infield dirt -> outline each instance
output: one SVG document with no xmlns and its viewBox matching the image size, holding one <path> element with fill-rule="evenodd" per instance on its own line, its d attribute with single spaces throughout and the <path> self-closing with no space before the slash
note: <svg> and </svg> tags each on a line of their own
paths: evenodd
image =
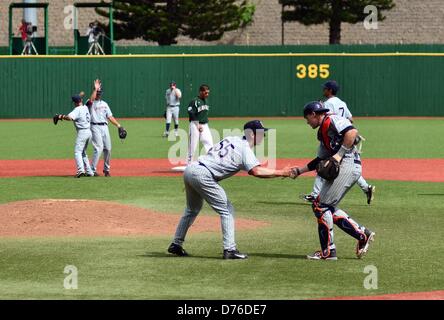
<svg viewBox="0 0 444 320">
<path fill-rule="evenodd" d="M 151 210 L 112 202 L 103 201 L 58 199 L 44 199 L 13 202 L 0 205 L 0 237 L 31 237 L 35 236 L 46 237 L 59 237 L 82 236 L 86 237 L 103 236 L 134 236 L 173 235 L 180 217 L 178 214 L 166 214 L 155 212 Z M 220 228 L 220 220 L 216 213 L 213 217 L 200 215 L 190 229 L 190 233 L 207 232 L 218 232 Z M 255 220 L 238 218 L 235 225 L 238 230 L 250 230 L 268 226 L 269 223 Z"/>
<path fill-rule="evenodd" d="M 372 159 L 363 159 L 363 174 L 365 178 L 369 179 L 403 181 L 436 182 L 444 182 L 444 171 L 436 168 L 444 168 L 444 159 Z M 75 174 L 75 164 L 73 159 L 57 159 L 53 160 L 0 160 L 0 177 L 45 176 L 67 176 Z M 172 163 L 167 159 L 113 159 L 113 165 L 112 176 L 181 176 L 182 174 L 171 170 L 173 166 L 182 165 L 180 162 Z M 277 167 L 282 167 L 288 165 L 295 165 L 299 166 L 307 164 L 311 159 L 277 159 L 276 162 Z M 248 175 L 245 173 L 239 173 L 238 175 L 243 176 Z M 101 161 L 99 167 L 103 165 Z"/>
</svg>

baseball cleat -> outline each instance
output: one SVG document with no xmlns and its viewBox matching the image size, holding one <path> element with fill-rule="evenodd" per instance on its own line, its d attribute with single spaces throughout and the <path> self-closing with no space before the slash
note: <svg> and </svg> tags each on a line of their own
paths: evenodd
<svg viewBox="0 0 444 320">
<path fill-rule="evenodd" d="M 301 195 L 301 199 L 307 202 L 311 202 L 311 203 L 315 201 L 316 199 L 316 197 L 310 194 L 306 194 L 308 195 Z"/>
<path fill-rule="evenodd" d="M 168 132 L 164 132 L 162 136 L 163 137 L 165 138 L 169 136 L 169 133 Z"/>
<path fill-rule="evenodd" d="M 101 176 L 96 172 L 94 172 L 94 177 L 96 177 Z"/>
<path fill-rule="evenodd" d="M 80 178 L 86 176 L 85 173 L 81 172 L 79 173 L 78 173 L 73 177 L 77 178 Z"/>
<path fill-rule="evenodd" d="M 108 171 L 104 171 L 104 176 L 107 177 L 111 177 L 110 172 Z"/>
<path fill-rule="evenodd" d="M 367 204 L 370 205 L 371 201 L 373 201 L 374 198 L 375 186 L 369 185 L 368 187 L 368 191 L 366 192 L 367 198 Z"/>
<path fill-rule="evenodd" d="M 323 256 L 321 250 L 317 251 L 310 255 L 307 255 L 307 259 L 312 260 L 338 260 L 336 255 L 336 251 L 335 249 L 331 249 L 329 255 L 325 257 Z"/>
<path fill-rule="evenodd" d="M 179 135 L 179 134 L 176 130 L 174 133 L 175 137 L 178 137 Z"/>
<path fill-rule="evenodd" d="M 375 233 L 367 229 L 366 228 L 364 232 L 365 234 L 365 239 L 361 240 L 358 241 L 356 249 L 356 254 L 359 259 L 363 257 L 367 252 L 370 244 L 370 242 L 374 241 L 374 239 Z"/>
<path fill-rule="evenodd" d="M 188 256 L 188 253 L 182 248 L 183 247 L 174 243 L 171 243 L 167 251 L 172 254 L 179 256 Z"/>
<path fill-rule="evenodd" d="M 87 176 L 89 177 L 93 177 L 96 175 L 93 173 L 88 173 Z"/>
<path fill-rule="evenodd" d="M 223 259 L 246 259 L 249 257 L 245 254 L 241 253 L 236 249 L 234 250 L 224 250 L 223 257 Z"/>
</svg>

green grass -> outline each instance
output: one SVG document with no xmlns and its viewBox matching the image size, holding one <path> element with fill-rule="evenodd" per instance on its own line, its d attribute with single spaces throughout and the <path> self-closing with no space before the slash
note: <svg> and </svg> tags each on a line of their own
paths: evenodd
<svg viewBox="0 0 444 320">
<path fill-rule="evenodd" d="M 165 252 L 172 236 L 152 237 L 2 239 L 0 249 L 0 298 L 119 299 L 300 299 L 347 295 L 368 295 L 412 291 L 426 291 L 444 288 L 444 276 L 441 238 L 444 225 L 442 214 L 442 184 L 433 183 L 390 182 L 377 181 L 378 191 L 375 203 L 367 207 L 364 196 L 358 188 L 353 188 L 340 206 L 347 211 L 358 221 L 376 231 L 377 238 L 368 255 L 362 261 L 354 257 L 355 240 L 336 229 L 336 238 L 339 260 L 335 262 L 318 262 L 304 260 L 305 255 L 318 248 L 317 227 L 310 206 L 297 199 L 297 195 L 311 189 L 312 178 L 302 178 L 295 181 L 285 180 L 264 180 L 240 177 L 234 177 L 222 183 L 235 207 L 237 217 L 252 218 L 269 221 L 272 226 L 252 231 L 237 232 L 238 247 L 251 255 L 248 261 L 225 261 L 221 259 L 221 233 L 192 234 L 187 240 L 186 249 L 194 256 L 186 258 L 170 257 Z M 10 178 L 0 180 L 0 203 L 33 198 L 81 198 L 102 199 L 141 206 L 170 214 L 182 212 L 185 202 L 181 178 L 103 178 L 78 180 L 70 178 Z M 79 290 L 65 290 L 63 286 L 65 265 L 75 265 L 79 271 Z M 378 270 L 378 290 L 366 290 L 363 286 L 366 265 L 375 265 Z M 206 204 L 202 214 L 216 215 Z M 96 190 L 101 190 L 99 197 Z"/>
<path fill-rule="evenodd" d="M 444 145 L 444 119 L 358 119 L 355 124 L 366 139 L 363 149 L 365 158 L 438 158 L 443 157 L 444 153 L 443 149 L 436 146 Z M 3 139 L 0 149 L 0 159 L 64 159 L 73 157 L 73 149 L 75 137 L 75 131 L 71 122 L 61 122 L 55 127 L 49 119 L 44 121 L 12 122 L 0 122 L 0 135 Z M 117 129 L 111 125 L 114 158 L 163 158 L 167 157 L 169 147 L 176 142 L 170 142 L 160 138 L 164 128 L 164 120 L 127 120 L 121 121 L 130 133 L 124 143 L 120 143 L 117 134 Z M 279 120 L 267 119 L 264 123 L 268 127 L 277 129 L 277 158 L 312 158 L 316 152 L 316 131 L 311 129 L 303 119 L 296 119 Z M 221 136 L 224 129 L 241 128 L 246 120 L 214 120 L 210 122 L 210 127 L 218 131 Z M 188 131 L 188 123 L 183 120 L 180 127 Z"/>
<path fill-rule="evenodd" d="M 252 218 L 268 221 L 271 226 L 257 230 L 236 232 L 239 248 L 251 255 L 248 261 L 225 261 L 221 259 L 221 233 L 190 234 L 185 247 L 193 256 L 185 259 L 168 256 L 165 252 L 173 236 L 88 238 L 2 238 L 0 246 L 0 299 L 33 299 L 37 298 L 80 299 L 301 299 L 348 295 L 375 295 L 390 293 L 444 289 L 444 265 L 442 237 L 444 226 L 443 183 L 426 183 L 383 181 L 370 181 L 377 185 L 376 201 L 370 206 L 366 205 L 364 195 L 357 187 L 353 188 L 340 205 L 358 221 L 377 232 L 376 240 L 366 258 L 359 260 L 354 257 L 355 241 L 338 229 L 335 234 L 339 260 L 335 262 L 306 261 L 305 255 L 319 248 L 316 223 L 310 206 L 298 199 L 298 195 L 311 190 L 313 178 L 300 178 L 295 181 L 277 179 L 263 180 L 247 177 L 234 177 L 221 182 L 235 207 L 237 217 Z M 29 199 L 72 198 L 106 200 L 148 208 L 168 214 L 181 214 L 185 203 L 182 179 L 178 177 L 163 177 L 73 179 L 69 177 L 0 178 L 0 203 Z M 443 119 L 357 119 L 356 125 L 367 140 L 364 145 L 364 158 L 443 158 Z M 0 122 L 0 159 L 72 159 L 75 132 L 71 123 L 63 122 L 56 127 L 48 121 Z M 160 120 L 122 120 L 129 133 L 125 143 L 118 142 L 117 129 L 113 128 L 113 158 L 165 158 L 169 147 L 174 143 L 161 138 L 164 122 Z M 304 120 L 288 120 L 267 119 L 264 125 L 277 129 L 277 157 L 313 157 L 316 151 L 316 132 L 307 126 Z M 79 271 L 79 290 L 65 290 L 63 286 L 65 265 L 75 265 Z M 378 290 L 366 290 L 363 286 L 366 265 L 375 265 L 378 270 Z M 213 120 L 210 125 L 221 133 L 223 128 L 240 128 L 246 120 Z M 206 204 L 202 215 L 216 215 Z"/>
</svg>

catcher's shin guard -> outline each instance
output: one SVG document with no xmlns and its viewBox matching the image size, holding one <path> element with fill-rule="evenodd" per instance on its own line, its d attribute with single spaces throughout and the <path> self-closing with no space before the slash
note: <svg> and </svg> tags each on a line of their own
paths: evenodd
<svg viewBox="0 0 444 320">
<path fill-rule="evenodd" d="M 338 227 L 351 236 L 358 240 L 365 240 L 366 237 L 364 232 L 365 228 L 360 226 L 359 225 L 359 224 L 349 217 L 343 210 L 339 209 L 338 209 L 334 212 L 333 217 L 333 221 Z"/>
<path fill-rule="evenodd" d="M 322 256 L 327 258 L 330 254 L 330 250 L 335 249 L 334 241 L 333 226 L 333 217 L 331 208 L 327 206 L 321 206 L 316 200 L 312 206 L 315 215 L 317 219 L 318 225 L 318 231 L 321 248 Z"/>
</svg>

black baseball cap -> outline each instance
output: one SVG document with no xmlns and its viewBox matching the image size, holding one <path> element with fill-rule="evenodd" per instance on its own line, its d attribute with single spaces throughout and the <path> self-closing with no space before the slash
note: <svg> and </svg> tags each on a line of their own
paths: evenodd
<svg viewBox="0 0 444 320">
<path fill-rule="evenodd" d="M 253 120 L 246 123 L 245 123 L 244 127 L 244 131 L 248 129 L 253 130 L 254 133 L 256 133 L 256 130 L 262 130 L 265 132 L 269 130 L 268 128 L 265 128 L 260 120 Z"/>
<path fill-rule="evenodd" d="M 77 94 L 72 96 L 72 100 L 74 103 L 78 103 L 82 101 L 82 97 L 79 95 Z"/>
<path fill-rule="evenodd" d="M 176 82 L 175 81 L 171 81 L 170 83 L 170 87 L 172 85 L 176 85 Z"/>
<path fill-rule="evenodd" d="M 334 95 L 339 91 L 339 86 L 337 82 L 333 80 L 330 80 L 323 84 L 323 89 L 330 89 Z"/>
<path fill-rule="evenodd" d="M 325 107 L 323 103 L 319 101 L 313 101 L 308 103 L 304 106 L 304 108 L 303 113 L 305 117 L 313 112 L 318 113 L 324 113 L 329 111 L 329 109 Z"/>
</svg>

